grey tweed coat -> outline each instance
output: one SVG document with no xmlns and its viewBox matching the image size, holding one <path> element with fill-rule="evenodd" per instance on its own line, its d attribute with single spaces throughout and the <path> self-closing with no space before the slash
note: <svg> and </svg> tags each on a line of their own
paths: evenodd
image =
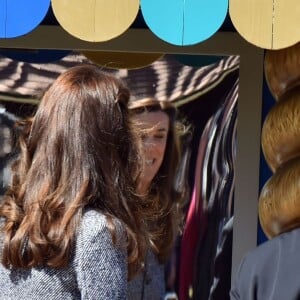
<svg viewBox="0 0 300 300">
<path fill-rule="evenodd" d="M 91 300 L 96 299 L 106 300 L 119 299 L 127 299 L 127 259 L 126 240 L 125 233 L 117 223 L 117 238 L 118 242 L 116 248 L 112 243 L 111 235 L 107 228 L 105 216 L 94 210 L 89 210 L 84 214 L 80 228 L 77 236 L 74 254 L 68 267 L 61 269 L 57 269 L 45 267 L 26 269 L 6 269 L 0 263 L 0 300 L 66 300 L 87 299 Z"/>
<path fill-rule="evenodd" d="M 128 287 L 128 300 L 163 300 L 165 293 L 165 286 L 164 265 L 159 263 L 157 258 L 153 253 L 149 251 L 146 258 L 145 265 L 145 269 L 143 273 L 137 274 L 133 280 L 129 282 Z"/>
</svg>

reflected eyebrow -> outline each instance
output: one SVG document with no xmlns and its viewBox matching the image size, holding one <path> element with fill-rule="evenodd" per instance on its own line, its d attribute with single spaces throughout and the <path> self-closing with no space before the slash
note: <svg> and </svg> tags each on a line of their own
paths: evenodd
<svg viewBox="0 0 300 300">
<path fill-rule="evenodd" d="M 141 128 L 141 132 L 142 131 L 146 133 L 155 133 L 153 132 L 165 133 L 169 130 L 163 127 L 159 127 L 159 125 L 156 125 L 150 128 L 149 127 Z"/>
</svg>

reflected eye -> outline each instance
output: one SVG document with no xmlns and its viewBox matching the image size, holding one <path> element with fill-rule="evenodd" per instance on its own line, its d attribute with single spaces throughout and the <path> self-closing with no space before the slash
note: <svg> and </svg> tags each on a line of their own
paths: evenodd
<svg viewBox="0 0 300 300">
<path fill-rule="evenodd" d="M 144 134 L 140 136 L 141 140 L 144 141 L 146 140 L 148 136 Z"/>
<path fill-rule="evenodd" d="M 165 132 L 148 132 L 150 133 L 145 132 L 147 133 L 142 133 L 140 136 L 141 141 L 144 143 L 150 143 L 152 144 L 165 142 L 167 138 L 167 133 Z"/>
<path fill-rule="evenodd" d="M 166 135 L 162 134 L 158 134 L 154 135 L 154 138 L 157 139 L 165 139 L 166 137 Z"/>
</svg>

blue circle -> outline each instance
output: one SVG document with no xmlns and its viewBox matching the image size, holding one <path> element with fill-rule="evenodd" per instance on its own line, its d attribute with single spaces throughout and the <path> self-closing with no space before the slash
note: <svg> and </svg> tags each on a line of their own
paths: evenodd
<svg viewBox="0 0 300 300">
<path fill-rule="evenodd" d="M 38 26 L 42 21 L 46 15 L 50 6 L 50 0 L 0 0 L 0 38 L 13 38 L 21 36 L 26 34 L 30 32 Z"/>
</svg>

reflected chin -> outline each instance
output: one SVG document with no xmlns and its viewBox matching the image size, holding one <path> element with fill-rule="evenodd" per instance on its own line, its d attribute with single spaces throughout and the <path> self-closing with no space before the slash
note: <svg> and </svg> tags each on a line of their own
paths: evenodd
<svg viewBox="0 0 300 300">
<path fill-rule="evenodd" d="M 143 175 L 141 177 L 141 182 L 144 183 L 142 184 L 147 186 L 151 185 L 151 183 L 155 175 L 155 173 L 151 172 L 152 173 L 145 172 L 147 173 L 143 173 Z"/>
</svg>

